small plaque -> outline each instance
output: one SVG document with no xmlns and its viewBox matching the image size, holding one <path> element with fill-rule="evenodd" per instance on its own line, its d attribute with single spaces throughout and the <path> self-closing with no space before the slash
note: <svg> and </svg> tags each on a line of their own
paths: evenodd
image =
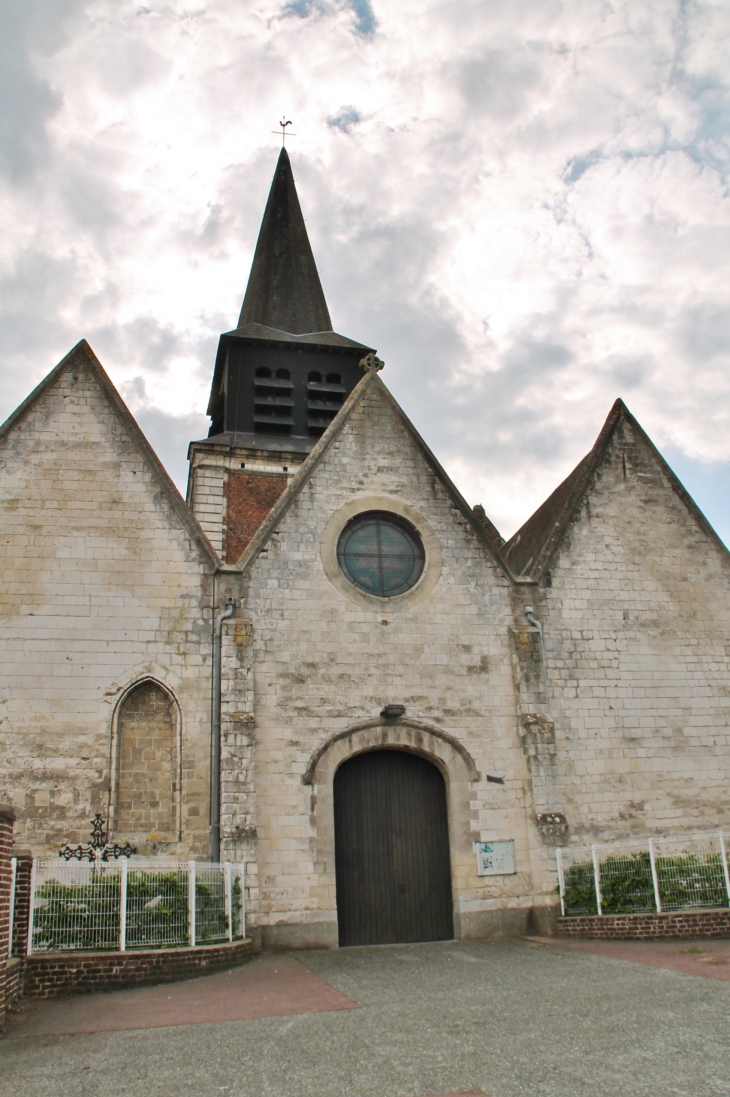
<svg viewBox="0 0 730 1097">
<path fill-rule="evenodd" d="M 478 875 L 483 876 L 516 874 L 514 846 L 514 840 L 501 840 L 503 841 L 481 842 L 475 843 L 477 857 Z"/>
</svg>

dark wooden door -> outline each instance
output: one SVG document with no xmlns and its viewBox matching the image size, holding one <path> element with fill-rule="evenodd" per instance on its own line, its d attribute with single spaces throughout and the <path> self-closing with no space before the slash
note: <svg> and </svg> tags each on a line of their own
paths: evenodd
<svg viewBox="0 0 730 1097">
<path fill-rule="evenodd" d="M 334 801 L 337 900 L 340 946 L 452 939 L 453 935 L 451 877 L 445 783 L 437 767 L 419 756 L 396 750 L 377 750 L 354 757 L 343 764 L 334 775 Z"/>
</svg>

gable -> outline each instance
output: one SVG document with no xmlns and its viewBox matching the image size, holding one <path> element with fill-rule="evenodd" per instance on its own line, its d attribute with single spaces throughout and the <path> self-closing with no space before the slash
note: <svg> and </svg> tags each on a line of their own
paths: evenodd
<svg viewBox="0 0 730 1097">
<path fill-rule="evenodd" d="M 709 598 L 708 611 L 713 596 L 712 585 L 719 579 L 725 585 L 730 577 L 728 552 L 706 519 L 633 417 L 625 411 L 618 415 L 590 470 L 590 476 L 567 524 L 560 543 L 545 564 L 554 573 L 570 561 L 574 567 L 579 556 L 592 560 L 598 570 L 600 561 L 614 569 L 613 582 L 633 582 L 675 592 L 689 584 L 695 586 L 697 598 Z"/>
<path fill-rule="evenodd" d="M 576 522 L 590 510 L 590 500 L 603 474 L 619 453 L 621 462 L 621 478 L 626 488 L 637 488 L 643 479 L 647 488 L 650 479 L 656 490 L 645 497 L 651 507 L 662 498 L 691 537 L 700 532 L 721 558 L 728 560 L 727 550 L 700 510 L 631 413 L 619 398 L 615 403 L 591 451 L 517 532 L 504 547 L 503 555 L 514 573 L 537 581 L 543 576 Z M 645 523 L 632 524 L 635 533 Z"/>
<path fill-rule="evenodd" d="M 426 458 L 415 435 L 381 383 L 367 378 L 339 429 L 314 458 L 308 474 L 304 466 L 268 520 L 269 531 L 243 556 L 242 568 L 249 577 L 253 599 L 269 600 L 268 588 L 286 589 L 285 597 L 293 597 L 296 590 L 309 601 L 316 594 L 319 606 L 349 615 L 353 605 L 378 618 L 412 610 L 432 614 L 443 599 L 462 613 L 484 611 L 500 617 L 507 611 L 508 575 L 460 496 L 444 484 L 437 468 Z M 385 600 L 357 589 L 345 576 L 337 560 L 337 539 L 350 520 L 369 511 L 388 512 L 406 521 L 419 535 L 425 551 L 424 573 L 412 591 Z"/>
<path fill-rule="evenodd" d="M 2 509 L 25 516 L 29 526 L 38 528 L 53 512 L 60 528 L 76 528 L 79 534 L 93 537 L 95 529 L 102 541 L 108 537 L 149 539 L 149 524 L 159 524 L 181 537 L 180 546 L 207 569 L 214 569 L 218 562 L 215 552 L 85 340 L 78 344 L 0 427 L 0 496 Z"/>
<path fill-rule="evenodd" d="M 396 437 L 419 455 L 419 464 L 430 469 L 431 475 L 491 559 L 509 577 L 509 571 L 499 551 L 504 542 L 493 525 L 485 516 L 481 507 L 470 507 L 375 372 L 371 369 L 352 392 L 339 412 L 244 551 L 238 563 L 244 574 L 248 573 L 259 554 L 263 550 L 283 519 L 332 450 L 341 449 L 341 436 L 349 431 L 350 435 L 358 438 L 358 450 L 352 454 L 352 465 L 345 461 L 348 475 L 355 468 L 366 468 L 374 461 L 383 469 L 393 460 L 393 468 L 399 468 L 398 442 L 394 440 L 394 448 L 391 454 L 378 453 L 377 423 L 388 423 L 397 433 Z M 400 484 L 406 482 L 401 475 Z"/>
</svg>

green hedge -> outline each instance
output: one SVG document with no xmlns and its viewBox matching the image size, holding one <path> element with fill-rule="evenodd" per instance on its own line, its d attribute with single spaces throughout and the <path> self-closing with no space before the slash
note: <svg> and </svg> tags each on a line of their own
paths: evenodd
<svg viewBox="0 0 730 1097">
<path fill-rule="evenodd" d="M 120 875 L 101 872 L 83 884 L 66 884 L 54 879 L 45 882 L 37 891 L 33 922 L 33 950 L 116 950 L 119 944 Z M 130 870 L 127 883 L 127 910 L 126 945 L 127 949 L 184 946 L 189 945 L 188 908 L 188 871 L 149 872 Z M 196 943 L 226 939 L 228 933 L 228 921 L 225 914 L 223 874 L 211 883 L 196 879 Z M 240 878 L 235 876 L 232 890 L 233 936 L 240 936 L 242 903 Z"/>
<path fill-rule="evenodd" d="M 656 866 L 662 910 L 679 909 L 689 907 L 729 907 L 720 853 L 701 858 L 689 853 L 674 857 L 656 856 Z M 603 914 L 617 914 L 656 910 L 649 852 L 636 852 L 628 857 L 609 856 L 599 862 Z M 565 907 L 567 915 L 597 914 L 593 864 L 589 861 L 573 863 L 565 872 Z"/>
</svg>

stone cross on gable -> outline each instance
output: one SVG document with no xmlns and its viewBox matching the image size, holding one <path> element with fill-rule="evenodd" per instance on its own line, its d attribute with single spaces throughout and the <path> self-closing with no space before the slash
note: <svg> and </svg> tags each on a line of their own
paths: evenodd
<svg viewBox="0 0 730 1097">
<path fill-rule="evenodd" d="M 370 373 L 374 373 L 380 371 L 384 368 L 384 362 L 378 358 L 375 354 L 369 353 L 359 363 L 362 369 Z"/>
</svg>

